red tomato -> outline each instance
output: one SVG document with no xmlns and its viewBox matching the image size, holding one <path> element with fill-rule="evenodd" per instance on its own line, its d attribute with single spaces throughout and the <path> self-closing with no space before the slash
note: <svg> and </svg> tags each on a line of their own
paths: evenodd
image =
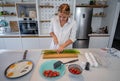
<svg viewBox="0 0 120 81">
<path fill-rule="evenodd" d="M 47 77 L 54 77 L 59 76 L 59 72 L 50 70 L 45 70 L 43 73 L 44 76 Z"/>
<path fill-rule="evenodd" d="M 80 74 L 81 72 L 79 68 L 75 67 L 71 67 L 69 70 L 71 73 L 76 74 Z"/>
<path fill-rule="evenodd" d="M 58 75 L 55 73 L 53 73 L 53 77 L 56 77 Z"/>
<path fill-rule="evenodd" d="M 53 72 L 50 72 L 49 75 L 49 77 L 52 77 L 53 76 Z"/>
</svg>

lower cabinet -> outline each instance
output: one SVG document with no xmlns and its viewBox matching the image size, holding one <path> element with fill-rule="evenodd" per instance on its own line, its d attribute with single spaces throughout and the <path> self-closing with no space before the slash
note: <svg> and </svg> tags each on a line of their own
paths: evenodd
<svg viewBox="0 0 120 81">
<path fill-rule="evenodd" d="M 22 45 L 21 40 L 20 38 L 3 38 L 4 40 L 5 45 L 5 49 L 20 50 L 22 49 Z"/>
<path fill-rule="evenodd" d="M 16 50 L 20 50 L 24 49 L 22 50 L 29 49 L 27 50 L 32 49 L 49 49 L 51 42 L 51 38 L 49 37 L 50 38 L 46 38 L 42 37 L 44 38 L 0 38 L 0 49 L 9 49 Z"/>
<path fill-rule="evenodd" d="M 49 49 L 50 47 L 51 42 L 52 38 L 39 38 L 40 42 L 40 49 Z"/>
<path fill-rule="evenodd" d="M 22 38 L 22 43 L 23 49 L 48 49 L 50 47 L 51 39 L 52 38 Z"/>
<path fill-rule="evenodd" d="M 89 46 L 89 48 L 104 48 L 108 47 L 109 37 L 90 37 Z"/>
<path fill-rule="evenodd" d="M 40 43 L 39 38 L 21 38 L 22 40 L 22 44 L 23 50 L 28 49 L 39 49 L 40 47 Z"/>
</svg>

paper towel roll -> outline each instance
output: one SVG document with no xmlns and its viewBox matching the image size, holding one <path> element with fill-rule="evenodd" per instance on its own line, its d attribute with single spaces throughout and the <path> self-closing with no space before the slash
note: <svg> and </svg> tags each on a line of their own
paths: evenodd
<svg viewBox="0 0 120 81">
<path fill-rule="evenodd" d="M 92 60 L 93 64 L 94 67 L 98 67 L 98 63 L 92 53 L 89 53 L 90 56 Z"/>
<path fill-rule="evenodd" d="M 93 66 L 93 64 L 92 60 L 87 52 L 86 54 L 85 52 L 85 56 L 87 60 L 90 64 L 90 66 Z"/>
</svg>

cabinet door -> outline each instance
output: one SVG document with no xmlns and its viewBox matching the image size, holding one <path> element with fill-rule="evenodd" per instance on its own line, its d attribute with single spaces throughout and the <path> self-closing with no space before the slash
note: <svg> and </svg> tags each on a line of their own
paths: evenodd
<svg viewBox="0 0 120 81">
<path fill-rule="evenodd" d="M 43 49 L 49 49 L 50 47 L 51 42 L 52 38 L 39 38 L 40 42 L 40 48 Z"/>
<path fill-rule="evenodd" d="M 18 50 L 21 50 L 22 48 L 21 39 L 19 38 L 4 38 L 4 42 L 5 42 L 6 49 L 11 49 L 16 50 L 14 49 Z"/>
<path fill-rule="evenodd" d="M 108 45 L 109 37 L 90 37 L 89 48 L 104 48 L 108 47 Z"/>
<path fill-rule="evenodd" d="M 5 43 L 3 38 L 0 38 L 0 49 L 5 49 Z"/>
<path fill-rule="evenodd" d="M 22 38 L 22 41 L 23 49 L 40 49 L 40 43 L 39 38 Z"/>
</svg>

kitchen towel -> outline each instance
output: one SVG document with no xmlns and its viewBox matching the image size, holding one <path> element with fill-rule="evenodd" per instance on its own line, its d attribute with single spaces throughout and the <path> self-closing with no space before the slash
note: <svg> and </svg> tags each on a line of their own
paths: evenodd
<svg viewBox="0 0 120 81">
<path fill-rule="evenodd" d="M 113 55 L 119 57 L 120 59 L 120 51 L 116 51 Z"/>
</svg>

